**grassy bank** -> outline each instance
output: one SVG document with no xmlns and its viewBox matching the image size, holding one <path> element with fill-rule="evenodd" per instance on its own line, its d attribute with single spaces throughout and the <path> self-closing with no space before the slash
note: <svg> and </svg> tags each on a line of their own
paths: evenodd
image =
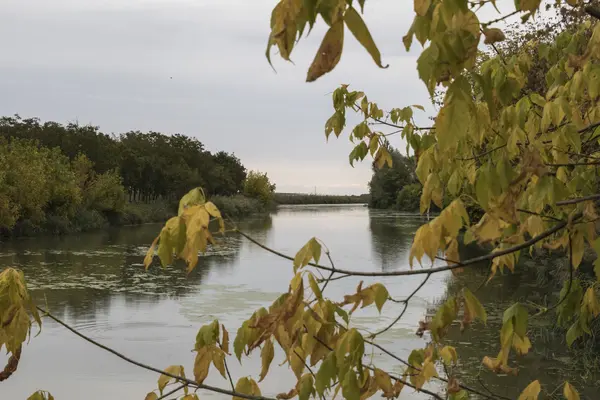
<svg viewBox="0 0 600 400">
<path fill-rule="evenodd" d="M 95 210 L 85 209 L 78 210 L 70 217 L 59 215 L 48 214 L 42 219 L 24 219 L 17 222 L 12 229 L 0 228 L 0 236 L 5 238 L 14 237 L 30 237 L 47 234 L 56 235 L 70 234 L 103 229 L 114 226 L 134 225 L 157 222 L 164 222 L 176 215 L 178 206 L 176 202 L 157 201 L 149 203 L 126 203 L 120 212 L 111 211 L 103 212 Z M 235 219 L 255 213 L 265 212 L 269 210 L 260 201 L 242 195 L 233 196 L 214 196 L 210 200 L 215 203 L 224 215 Z"/>
<path fill-rule="evenodd" d="M 310 204 L 365 204 L 369 202 L 369 195 L 365 194 L 361 195 L 326 195 L 312 194 L 290 193 L 274 193 L 274 199 L 275 203 L 281 205 Z"/>
</svg>

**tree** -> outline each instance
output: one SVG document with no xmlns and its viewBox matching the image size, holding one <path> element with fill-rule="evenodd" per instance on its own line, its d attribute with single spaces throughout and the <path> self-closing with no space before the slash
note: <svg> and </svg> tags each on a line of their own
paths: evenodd
<svg viewBox="0 0 600 400">
<path fill-rule="evenodd" d="M 276 185 L 271 183 L 266 173 L 262 173 L 258 171 L 250 171 L 247 176 L 244 182 L 244 194 L 249 197 L 259 199 L 264 204 L 270 204 L 273 200 Z"/>
<path fill-rule="evenodd" d="M 511 355 L 525 356 L 531 347 L 527 321 L 550 313 L 557 314 L 557 324 L 566 328 L 567 345 L 583 339 L 600 311 L 597 295 L 600 264 L 596 263 L 594 282 L 576 279 L 586 243 L 598 254 L 600 246 L 595 230 L 597 191 L 597 142 L 600 135 L 600 23 L 590 18 L 573 30 L 527 42 L 508 57 L 498 50 L 496 55 L 478 64 L 479 42 L 494 46 L 506 38 L 497 24 L 515 14 L 525 22 L 538 15 L 541 1 L 516 0 L 514 11 L 488 22 L 479 21 L 478 11 L 496 6 L 495 1 L 439 0 L 414 0 L 415 19 L 403 41 L 408 50 L 414 37 L 425 47 L 416 63 L 419 75 L 431 94 L 443 89 L 442 106 L 430 127 L 417 124 L 412 112 L 424 109 L 414 105 L 385 112 L 363 94 L 344 85 L 333 92 L 334 114 L 326 123 L 325 133 L 339 135 L 344 131 L 347 109 L 362 114 L 364 118 L 349 135 L 357 144 L 350 156 L 351 162 L 372 155 L 378 168 L 394 163 L 384 141 L 390 134 L 371 130 L 371 120 L 394 129 L 406 140 L 418 160 L 416 174 L 423 186 L 420 207 L 423 213 L 434 203 L 443 211 L 416 232 L 409 260 L 432 265 L 421 269 L 377 272 L 352 271 L 336 267 L 327 248 L 316 238 L 310 239 L 293 258 L 269 248 L 234 227 L 234 231 L 272 253 L 293 260 L 293 279 L 269 308 L 258 309 L 237 331 L 232 348 L 237 359 L 260 349 L 262 364 L 259 382 L 269 371 L 276 345 L 281 348 L 298 381 L 290 391 L 277 397 L 305 399 L 339 393 L 346 399 L 368 398 L 379 392 L 386 398 L 396 398 L 406 385 L 438 399 L 464 399 L 473 394 L 493 399 L 500 397 L 469 387 L 458 380 L 457 350 L 443 343 L 448 327 L 459 318 L 465 330 L 476 320 L 486 323 L 488 314 L 473 292 L 466 286 L 440 306 L 432 320 L 421 322 L 420 331 L 430 333 L 432 341 L 425 349 L 417 349 L 404 361 L 377 342 L 378 332 L 366 335 L 351 326 L 352 313 L 359 307 L 375 307 L 381 312 L 391 297 L 383 283 L 361 286 L 340 301 L 328 299 L 326 289 L 345 276 L 398 277 L 421 274 L 423 281 L 404 301 L 403 313 L 392 317 L 391 327 L 402 318 L 408 304 L 432 274 L 450 270 L 456 273 L 483 262 L 490 262 L 490 280 L 501 269 L 515 270 L 521 251 L 530 249 L 533 257 L 543 248 L 567 259 L 561 296 L 548 304 L 516 303 L 504 311 L 497 355 L 482 355 L 482 363 L 494 373 L 514 374 Z M 306 77 L 311 82 L 334 69 L 340 60 L 346 28 L 363 45 L 379 67 L 384 67 L 380 54 L 357 8 L 366 2 L 280 0 L 273 10 L 267 55 L 273 45 L 287 61 L 298 38 L 321 17 L 329 27 Z M 217 208 L 196 188 L 181 199 L 178 215 L 166 223 L 143 262 L 149 268 L 156 248 L 162 264 L 170 264 L 175 256 L 185 260 L 189 271 L 195 267 L 199 253 L 212 243 L 211 219 L 225 232 L 224 222 Z M 162 370 L 136 363 L 161 375 L 157 382 L 160 394 L 171 380 L 181 383 L 181 391 L 191 387 L 251 399 L 264 398 L 255 379 L 242 376 L 230 390 L 204 384 L 211 364 L 226 378 L 230 343 L 228 331 L 217 321 L 200 328 L 195 345 L 194 379 L 185 378 L 181 365 Z M 9 268 L 0 275 L 0 298 L 4 302 L 2 310 L 14 310 L 14 318 L 3 315 L 0 333 L 9 350 L 17 361 L 30 324 L 28 312 L 40 323 L 27 293 L 23 275 Z M 379 368 L 365 354 L 373 347 L 407 366 L 402 376 Z M 543 93 L 537 83 L 527 86 L 534 47 L 548 64 Z M 460 260 L 458 242 L 492 246 L 493 252 L 473 259 Z M 478 221 L 471 221 L 463 204 L 469 198 L 486 212 Z M 537 399 L 543 389 L 536 379 L 523 389 L 520 399 Z M 600 19 L 599 8 L 573 0 L 565 4 Z M 580 399 L 577 391 L 568 381 L 561 384 L 565 399 Z M 446 384 L 445 394 L 436 393 L 427 385 L 434 380 Z M 455 199 L 444 207 L 443 200 L 446 190 Z M 435 258 L 442 258 L 448 265 L 433 266 Z M 316 270 L 328 272 L 328 277 L 319 279 Z M 444 376 L 440 376 L 436 364 L 443 364 Z M 154 391 L 146 399 L 158 399 Z M 330 265 L 320 262 L 324 254 Z M 14 289 L 14 296 L 1 295 Z"/>
<path fill-rule="evenodd" d="M 416 177 L 414 173 L 414 159 L 405 157 L 398 150 L 390 150 L 392 161 L 392 167 L 385 165 L 379 169 L 375 163 L 373 165 L 373 175 L 369 183 L 370 197 L 370 206 L 374 208 L 391 208 L 395 206 L 399 192 L 406 186 L 416 183 Z"/>
</svg>

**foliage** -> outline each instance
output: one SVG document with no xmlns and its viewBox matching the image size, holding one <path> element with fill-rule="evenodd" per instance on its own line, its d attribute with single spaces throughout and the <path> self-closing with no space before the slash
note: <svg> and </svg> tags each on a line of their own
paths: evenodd
<svg viewBox="0 0 600 400">
<path fill-rule="evenodd" d="M 238 195 L 228 196 L 212 196 L 211 200 L 223 214 L 225 216 L 233 218 L 236 218 L 249 215 L 254 213 L 267 211 L 266 205 L 256 198 L 252 198 L 239 194 Z"/>
<path fill-rule="evenodd" d="M 422 191 L 422 185 L 419 183 L 412 184 L 406 185 L 398 192 L 395 202 L 394 209 L 401 211 L 418 212 L 420 205 L 420 199 Z"/>
<path fill-rule="evenodd" d="M 253 198 L 260 200 L 265 205 L 270 204 L 273 200 L 275 188 L 275 184 L 271 183 L 266 173 L 262 173 L 257 171 L 250 171 L 245 179 L 243 191 L 244 195 Z"/>
<path fill-rule="evenodd" d="M 0 118 L 0 137 L 35 140 L 41 145 L 48 148 L 60 148 L 61 152 L 74 162 L 83 154 L 91 163 L 94 172 L 99 175 L 119 170 L 124 184 L 132 201 L 145 201 L 154 200 L 159 197 L 170 200 L 179 198 L 191 187 L 202 185 L 211 195 L 232 195 L 241 192 L 246 174 L 245 168 L 236 156 L 222 151 L 214 154 L 206 150 L 200 141 L 180 134 L 170 135 L 154 132 L 143 133 L 138 131 L 127 132 L 119 135 L 104 134 L 95 126 L 81 126 L 75 123 L 63 125 L 56 122 L 41 122 L 36 118 L 28 118 L 24 119 L 18 116 Z"/>
<path fill-rule="evenodd" d="M 332 195 L 314 194 L 292 193 L 276 193 L 274 195 L 274 202 L 280 205 L 311 204 L 365 204 L 369 202 L 369 196 L 365 194 L 361 195 Z"/>
<path fill-rule="evenodd" d="M 371 130 L 372 122 L 398 130 L 417 162 L 416 175 L 422 186 L 420 212 L 429 211 L 433 204 L 441 209 L 440 214 L 417 230 L 409 256 L 411 270 L 375 272 L 347 270 L 335 267 L 325 244 L 311 237 L 294 258 L 272 250 L 235 228 L 237 233 L 292 262 L 290 286 L 267 308 L 262 306 L 239 327 L 231 349 L 240 363 L 253 352 L 261 355 L 260 381 L 270 372 L 276 344 L 298 382 L 278 399 L 342 396 L 347 399 L 365 399 L 379 393 L 386 398 L 397 398 L 407 386 L 438 399 L 444 398 L 429 389 L 431 381 L 444 382 L 446 399 L 465 399 L 478 391 L 459 382 L 460 353 L 444 344 L 444 336 L 457 319 L 464 330 L 474 323 L 487 324 L 488 314 L 473 292 L 466 287 L 445 301 L 430 320 L 420 322 L 419 333 L 428 333 L 431 339 L 424 349 L 414 349 L 406 361 L 377 344 L 378 332 L 364 334 L 352 325 L 352 316 L 358 308 L 374 307 L 382 314 L 391 298 L 389 291 L 381 282 L 358 288 L 337 301 L 325 296 L 327 285 L 348 276 L 393 277 L 424 275 L 424 280 L 405 300 L 395 300 L 406 306 L 389 327 L 401 319 L 411 298 L 418 292 L 432 274 L 452 270 L 456 275 L 466 268 L 489 261 L 490 279 L 503 270 L 515 271 L 523 249 L 534 257 L 541 248 L 568 259 L 561 298 L 554 304 L 515 303 L 503 311 L 497 356 L 482 355 L 482 363 L 493 373 L 516 374 L 511 357 L 526 356 L 532 346 L 529 320 L 556 313 L 558 324 L 570 326 L 565 338 L 571 343 L 590 333 L 590 325 L 600 314 L 597 279 L 586 286 L 576 279 L 586 245 L 600 252 L 600 238 L 596 237 L 597 164 L 600 127 L 600 23 L 588 18 L 572 30 L 527 41 L 510 55 L 499 53 L 481 61 L 479 44 L 496 45 L 507 37 L 496 25 L 508 16 L 481 23 L 477 12 L 497 6 L 494 1 L 469 2 L 465 0 L 414 0 L 415 19 L 403 41 L 408 51 L 415 37 L 424 48 L 417 61 L 418 74 L 432 96 L 442 90 L 443 102 L 432 127 L 418 125 L 413 114 L 425 109 L 415 104 L 385 112 L 363 94 L 344 85 L 333 92 L 334 115 L 326 122 L 325 134 L 342 135 L 348 109 L 363 116 L 349 136 L 356 145 L 350 155 L 350 164 L 371 155 L 377 168 L 394 166 L 386 133 Z M 340 62 L 346 28 L 362 45 L 377 65 L 384 68 L 379 51 L 356 6 L 363 8 L 365 1 L 280 0 L 273 10 L 266 56 L 274 45 L 287 61 L 298 39 L 321 18 L 329 27 L 308 71 L 307 81 L 313 81 L 332 70 Z M 217 208 L 198 187 L 181 198 L 178 215 L 167 221 L 143 262 L 148 269 L 156 251 L 164 267 L 178 257 L 186 261 L 188 273 L 197 265 L 199 256 L 213 243 L 213 223 L 224 233 L 224 221 Z M 228 331 L 217 321 L 200 328 L 195 343 L 194 381 L 185 378 L 181 366 L 169 366 L 158 380 L 160 393 L 171 378 L 192 387 L 230 394 L 234 398 L 260 398 L 261 390 L 253 377 L 241 377 L 230 391 L 204 384 L 212 364 L 225 379 L 230 345 Z M 406 366 L 401 375 L 380 369 L 370 356 L 373 346 Z M 464 242 L 492 246 L 492 253 L 467 260 L 460 260 L 458 237 Z M 541 1 L 515 0 L 512 15 L 520 15 L 524 23 L 538 14 Z M 546 64 L 545 85 L 530 82 L 534 47 Z M 251 173 L 251 194 L 257 196 L 273 190 L 266 176 Z M 545 389 L 536 379 L 522 390 L 519 400 L 536 400 Z M 566 5 L 600 18 L 599 9 L 571 0 Z M 471 220 L 466 205 L 471 201 L 485 212 L 479 219 Z M 565 399 L 579 399 L 578 391 L 567 381 L 562 386 Z M 319 278 L 314 269 L 330 272 L 329 278 Z M 423 268 L 412 269 L 415 258 Z M 433 265 L 441 257 L 447 265 Z M 331 266 L 322 265 L 324 253 Z"/>
<path fill-rule="evenodd" d="M 373 165 L 373 175 L 369 184 L 370 200 L 369 207 L 381 209 L 392 208 L 396 204 L 399 193 L 406 186 L 411 185 L 416 183 L 417 179 L 414 173 L 415 166 L 413 158 L 404 157 L 399 151 L 390 149 L 390 153 L 392 158 L 392 166 L 385 165 L 379 169 L 375 163 Z"/>
</svg>

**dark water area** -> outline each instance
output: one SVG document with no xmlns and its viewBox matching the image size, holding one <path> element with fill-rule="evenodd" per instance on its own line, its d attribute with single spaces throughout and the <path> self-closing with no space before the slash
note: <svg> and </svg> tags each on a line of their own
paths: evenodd
<svg viewBox="0 0 600 400">
<path fill-rule="evenodd" d="M 156 262 L 147 273 L 142 266 L 144 255 L 162 225 L 153 224 L 71 236 L 26 239 L 0 243 L 0 267 L 13 266 L 23 269 L 34 299 L 84 334 L 134 359 L 158 368 L 181 363 L 189 376 L 193 376 L 194 343 L 198 328 L 216 318 L 228 328 L 232 338 L 240 325 L 257 309 L 268 305 L 286 289 L 293 275 L 292 263 L 267 252 L 237 235 L 220 238 L 219 245 L 200 258 L 197 268 L 187 276 L 183 264 L 163 269 Z M 313 235 L 326 243 L 338 268 L 377 271 L 408 269 L 408 256 L 413 235 L 425 219 L 415 215 L 370 210 L 361 206 L 282 206 L 274 213 L 240 221 L 240 228 L 269 246 L 292 256 Z M 50 320 L 44 319 L 42 332 L 25 346 L 19 368 L 10 379 L 0 384 L 0 399 L 26 399 L 35 389 L 49 390 L 57 400 L 143 399 L 146 393 L 156 388 L 157 374 L 133 366 L 86 342 Z M 571 361 L 560 343 L 561 354 L 536 348 L 536 338 L 532 337 L 535 349 L 518 363 L 532 368 L 516 377 L 498 377 L 480 368 L 483 355 L 495 356 L 499 349 L 498 332 L 502 309 L 517 297 L 531 294 L 532 288 L 520 283 L 518 276 L 496 279 L 479 294 L 490 316 L 487 328 L 477 325 L 461 334 L 458 328 L 450 330 L 449 341 L 458 347 L 462 371 L 479 375 L 479 379 L 493 391 L 514 399 L 532 379 L 540 379 L 543 385 L 557 385 L 568 376 L 566 367 Z M 426 346 L 429 338 L 415 336 L 418 323 L 437 303 L 462 286 L 478 287 L 484 274 L 469 272 L 457 279 L 451 273 L 434 275 L 411 301 L 403 320 L 377 339 L 378 343 L 406 359 L 412 350 Z M 357 311 L 352 318 L 354 326 L 373 332 L 387 326 L 401 311 L 403 305 L 387 302 L 381 316 L 374 307 Z M 260 385 L 263 395 L 271 396 L 288 391 L 296 384 L 294 374 L 285 367 L 277 368 L 284 356 L 276 353 L 269 375 Z M 384 283 L 393 297 L 400 299 L 408 295 L 422 280 L 422 275 L 397 278 L 364 279 L 364 286 L 378 281 Z M 251 374 L 256 379 L 261 368 L 258 352 L 241 364 L 232 356 L 228 362 L 234 379 Z M 328 296 L 337 300 L 354 291 L 360 279 L 348 278 L 332 282 L 327 289 Z M 404 367 L 380 352 L 369 352 L 369 360 L 388 370 L 401 373 Z M 573 382 L 585 398 L 595 392 L 595 385 L 584 381 L 576 370 Z M 229 383 L 212 369 L 206 383 L 228 389 Z M 424 395 L 405 387 L 400 398 L 427 399 Z M 228 398 L 214 393 L 200 392 L 201 398 Z M 483 390 L 476 379 L 468 384 Z M 507 286 L 501 286 L 506 278 L 515 281 Z M 6 362 L 6 355 L 0 355 L 0 363 Z M 431 383 L 431 389 L 443 389 Z"/>
</svg>

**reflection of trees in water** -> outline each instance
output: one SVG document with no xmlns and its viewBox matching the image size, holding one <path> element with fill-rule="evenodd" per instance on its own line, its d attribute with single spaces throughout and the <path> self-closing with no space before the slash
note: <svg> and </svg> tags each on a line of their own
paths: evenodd
<svg viewBox="0 0 600 400">
<path fill-rule="evenodd" d="M 197 267 L 187 275 L 185 263 L 181 260 L 163 270 L 157 257 L 149 270 L 145 271 L 142 264 L 146 249 L 162 228 L 159 224 L 135 226 L 73 236 L 48 237 L 20 240 L 4 243 L 0 255 L 0 266 L 16 265 L 23 270 L 32 289 L 32 295 L 39 304 L 47 304 L 53 312 L 79 318 L 105 312 L 110 306 L 114 293 L 124 293 L 131 302 L 142 298 L 145 303 L 159 302 L 163 296 L 176 297 L 183 296 L 197 289 L 212 268 L 231 268 L 238 260 L 242 241 L 237 235 L 216 236 L 218 246 L 211 247 L 206 255 L 201 255 Z M 250 232 L 268 232 L 273 224 L 269 214 L 242 221 L 239 226 Z"/>
<path fill-rule="evenodd" d="M 369 210 L 369 228 L 371 233 L 372 249 L 372 256 L 382 270 L 390 270 L 398 268 L 404 262 L 408 262 L 408 255 L 414 234 L 418 228 L 425 220 L 419 216 L 413 215 Z"/>
<path fill-rule="evenodd" d="M 522 260 L 513 273 L 507 272 L 503 275 L 498 274 L 486 285 L 482 287 L 475 294 L 484 306 L 488 315 L 487 327 L 477 322 L 461 333 L 457 323 L 449 331 L 445 339 L 451 345 L 456 346 L 461 362 L 461 374 L 465 384 L 474 387 L 481 388 L 476 376 L 480 376 L 484 384 L 494 393 L 511 398 L 517 398 L 519 394 L 531 381 L 539 379 L 543 386 L 552 387 L 565 380 L 579 382 L 582 371 L 576 371 L 569 361 L 570 354 L 564 342 L 564 332 L 557 335 L 544 334 L 554 326 L 556 316 L 552 313 L 546 317 L 541 317 L 529 320 L 528 333 L 534 347 L 526 356 L 516 357 L 513 350 L 508 363 L 519 368 L 519 374 L 515 376 L 497 376 L 480 365 L 484 355 L 496 357 L 500 349 L 499 331 L 502 325 L 502 316 L 505 309 L 515 302 L 525 303 L 529 301 L 539 304 L 554 304 L 558 300 L 550 287 L 544 287 L 536 284 L 537 264 L 530 260 Z M 428 313 L 433 314 L 448 297 L 459 292 L 464 286 L 474 291 L 489 277 L 489 266 L 480 268 L 466 268 L 464 272 L 448 280 L 446 293 L 440 301 L 428 307 Z M 577 387 L 583 398 L 595 398 L 596 390 L 590 383 L 580 382 Z"/>
</svg>

